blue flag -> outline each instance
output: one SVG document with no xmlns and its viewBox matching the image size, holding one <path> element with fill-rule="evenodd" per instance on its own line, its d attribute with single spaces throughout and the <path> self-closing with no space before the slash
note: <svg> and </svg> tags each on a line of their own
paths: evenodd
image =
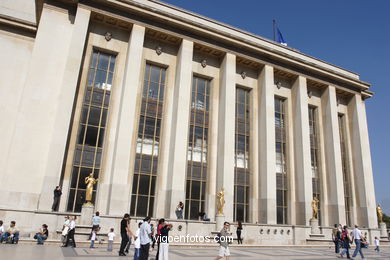
<svg viewBox="0 0 390 260">
<path fill-rule="evenodd" d="M 287 46 L 287 44 L 283 37 L 283 36 L 280 31 L 278 27 L 277 30 L 277 42 L 285 46 Z"/>
</svg>

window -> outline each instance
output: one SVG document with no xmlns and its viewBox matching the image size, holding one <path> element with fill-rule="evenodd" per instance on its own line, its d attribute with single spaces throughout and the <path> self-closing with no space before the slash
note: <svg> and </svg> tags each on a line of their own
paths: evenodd
<svg viewBox="0 0 390 260">
<path fill-rule="evenodd" d="M 234 221 L 238 221 L 249 222 L 249 196 L 250 198 L 249 189 L 250 178 L 249 165 L 249 152 L 250 130 L 250 95 L 249 91 L 241 88 L 237 88 L 236 93 L 236 103 L 235 126 L 235 162 L 234 185 L 234 210 L 233 215 Z"/>
<path fill-rule="evenodd" d="M 285 103 L 285 99 L 277 97 L 275 97 L 275 132 L 276 166 L 276 187 L 277 199 L 276 203 L 277 209 L 277 224 L 287 224 L 288 208 L 287 200 L 288 185 L 287 181 L 286 146 L 286 122 Z"/>
<path fill-rule="evenodd" d="M 320 162 L 319 161 L 319 139 L 317 127 L 317 108 L 309 105 L 309 117 L 310 139 L 310 146 L 311 158 L 312 180 L 312 191 L 313 191 L 312 195 L 313 199 L 316 198 L 320 201 L 318 205 L 318 218 L 320 224 L 321 222 L 321 205 L 320 207 L 321 202 L 320 181 L 319 166 Z"/>
<path fill-rule="evenodd" d="M 156 183 L 159 153 L 160 135 L 162 121 L 165 84 L 165 77 L 166 69 L 157 66 L 146 64 L 142 97 L 141 111 L 139 117 L 138 136 L 136 146 L 136 155 L 134 169 L 132 193 L 130 215 L 135 216 L 153 216 L 153 209 L 156 191 Z"/>
<path fill-rule="evenodd" d="M 344 115 L 340 114 L 338 116 L 339 126 L 340 144 L 341 150 L 342 168 L 343 176 L 344 192 L 345 206 L 346 222 L 347 226 L 351 226 L 351 204 L 352 206 L 351 197 L 350 179 L 349 177 L 348 162 L 346 150 L 346 144 L 345 135 L 346 131 L 345 126 L 345 119 Z"/>
<path fill-rule="evenodd" d="M 67 208 L 68 211 L 81 212 L 82 205 L 85 201 L 86 185 L 84 179 L 92 172 L 95 178 L 98 178 L 101 167 L 102 156 L 109 109 L 113 76 L 115 65 L 116 57 L 99 51 L 94 50 L 92 55 L 91 62 L 89 67 L 87 84 L 82 104 L 81 112 L 76 141 L 72 167 L 71 180 Z M 95 199 L 96 189 L 93 192 L 93 203 Z"/>
<path fill-rule="evenodd" d="M 189 135 L 187 157 L 186 195 L 185 217 L 188 219 L 198 219 L 200 212 L 204 212 L 204 211 L 207 171 L 208 134 L 209 120 L 209 107 L 210 81 L 208 80 L 197 77 L 193 77 L 191 100 L 191 110 L 189 128 Z"/>
</svg>

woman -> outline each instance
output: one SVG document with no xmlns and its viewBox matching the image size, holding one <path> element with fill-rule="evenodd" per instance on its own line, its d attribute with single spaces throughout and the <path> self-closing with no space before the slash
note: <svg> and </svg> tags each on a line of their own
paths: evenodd
<svg viewBox="0 0 390 260">
<path fill-rule="evenodd" d="M 341 253 L 340 252 L 340 256 L 342 259 L 345 253 L 346 253 L 349 260 L 350 256 L 349 252 L 350 244 L 352 241 L 349 236 L 348 229 L 347 231 L 347 226 L 344 226 L 342 231 L 341 234 L 341 246 L 343 249 Z"/>
<path fill-rule="evenodd" d="M 75 222 L 77 218 L 75 215 L 74 217 L 70 217 L 69 230 L 65 244 L 63 247 L 67 247 L 69 243 L 70 240 L 72 240 L 72 247 L 75 248 L 76 246 L 75 237 L 74 239 L 75 232 L 76 222 Z"/>
<path fill-rule="evenodd" d="M 242 244 L 242 242 L 241 233 L 243 228 L 242 227 L 242 222 L 240 221 L 238 221 L 238 223 L 236 231 L 238 244 Z"/>
<path fill-rule="evenodd" d="M 46 224 L 43 224 L 41 230 L 37 233 L 36 234 L 34 237 L 36 240 L 37 238 L 37 243 L 38 245 L 42 245 L 44 244 L 44 240 L 46 240 L 47 239 L 49 234 L 48 227 Z"/>
<path fill-rule="evenodd" d="M 61 241 L 63 244 L 64 246 L 67 238 L 67 233 L 68 235 L 70 221 L 69 216 L 65 216 L 65 220 L 63 226 L 62 232 Z"/>
</svg>

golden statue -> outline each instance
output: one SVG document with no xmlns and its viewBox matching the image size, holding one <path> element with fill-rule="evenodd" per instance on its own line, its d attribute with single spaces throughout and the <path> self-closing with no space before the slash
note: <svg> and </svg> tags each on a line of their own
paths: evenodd
<svg viewBox="0 0 390 260">
<path fill-rule="evenodd" d="M 379 203 L 376 209 L 379 223 L 383 223 L 383 212 L 380 206 L 380 205 Z"/>
<path fill-rule="evenodd" d="M 92 199 L 93 189 L 93 185 L 97 183 L 98 181 L 98 179 L 96 179 L 93 177 L 93 173 L 90 173 L 88 177 L 85 178 L 85 184 L 87 184 L 86 191 L 86 200 L 85 204 L 92 205 Z"/>
<path fill-rule="evenodd" d="M 223 212 L 224 205 L 225 203 L 224 196 L 224 188 L 222 188 L 217 194 L 218 201 L 217 202 L 217 207 L 218 211 L 217 215 L 221 215 L 225 214 Z"/>
<path fill-rule="evenodd" d="M 319 199 L 318 199 L 315 197 L 314 197 L 311 203 L 312 209 L 312 218 L 310 219 L 316 219 L 314 220 L 318 219 L 318 214 L 319 206 L 318 208 Z"/>
</svg>

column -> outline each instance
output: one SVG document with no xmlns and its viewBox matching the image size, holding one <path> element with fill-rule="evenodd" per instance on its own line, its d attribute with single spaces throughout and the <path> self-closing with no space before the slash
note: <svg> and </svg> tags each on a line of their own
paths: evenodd
<svg viewBox="0 0 390 260">
<path fill-rule="evenodd" d="M 219 97 L 218 137 L 217 164 L 217 193 L 223 187 L 225 191 L 225 200 L 224 213 L 226 221 L 232 221 L 233 219 L 234 180 L 234 158 L 235 136 L 235 106 L 236 86 L 235 82 L 236 68 L 236 56 L 227 52 L 220 67 L 220 79 L 221 79 Z"/>
<path fill-rule="evenodd" d="M 367 123 L 365 105 L 360 94 L 355 94 L 355 95 L 348 104 L 348 109 L 350 129 L 351 136 L 350 138 L 352 146 L 352 152 L 354 172 L 354 179 L 356 195 L 357 219 L 357 224 L 360 226 L 365 226 L 369 228 L 377 228 L 377 220 L 375 200 L 375 194 L 371 158 Z"/>
<path fill-rule="evenodd" d="M 51 206 L 53 197 L 53 191 L 55 186 L 59 184 L 64 156 L 65 149 L 70 122 L 75 94 L 78 82 L 79 75 L 88 28 L 91 11 L 78 6 L 69 47 L 62 84 L 58 109 L 54 117 L 55 121 L 52 138 L 50 144 L 49 157 L 47 161 L 44 179 L 38 208 L 41 210 L 51 210 Z M 61 203 L 65 203 L 66 198 L 62 197 Z"/>
<path fill-rule="evenodd" d="M 169 139 L 169 153 L 167 190 L 166 199 L 160 196 L 157 196 L 157 205 L 169 204 L 168 211 L 164 215 L 174 219 L 176 218 L 175 211 L 177 204 L 181 201 L 185 204 L 186 188 L 186 179 L 188 136 L 191 93 L 192 71 L 193 47 L 193 42 L 183 39 L 177 56 L 177 60 L 173 100 L 172 118 L 171 131 L 171 135 Z"/>
<path fill-rule="evenodd" d="M 309 221 L 312 216 L 311 208 L 312 192 L 312 180 L 310 146 L 308 110 L 306 78 L 299 75 L 292 87 L 293 115 L 294 145 L 295 164 L 296 202 L 296 225 L 309 225 Z"/>
<path fill-rule="evenodd" d="M 259 119 L 258 118 L 259 146 L 259 190 L 259 217 L 260 223 L 271 224 L 276 224 L 276 168 L 275 164 L 276 159 L 275 142 L 275 129 L 274 88 L 274 77 L 273 66 L 265 65 L 259 76 L 258 81 L 259 94 L 258 97 Z"/>
<path fill-rule="evenodd" d="M 338 121 L 337 101 L 336 96 L 336 90 L 334 86 L 328 86 L 322 96 L 322 109 L 325 150 L 326 168 L 326 175 L 328 190 L 327 188 L 328 205 L 327 212 L 329 221 L 330 224 L 337 223 L 346 223 L 345 209 L 343 176 L 342 167 L 341 154 L 340 139 Z"/>
<path fill-rule="evenodd" d="M 100 184 L 100 189 L 109 188 L 109 193 L 107 214 L 114 215 L 123 215 L 124 212 L 129 212 L 130 206 L 130 195 L 132 184 L 133 161 L 135 156 L 135 147 L 137 131 L 137 99 L 141 91 L 142 83 L 141 75 L 143 46 L 145 31 L 145 27 L 134 24 L 129 38 L 124 77 L 122 89 L 122 93 L 120 103 L 120 109 L 116 135 L 114 152 L 110 178 L 105 178 L 105 182 Z M 104 194 L 102 191 L 100 194 Z"/>
</svg>

